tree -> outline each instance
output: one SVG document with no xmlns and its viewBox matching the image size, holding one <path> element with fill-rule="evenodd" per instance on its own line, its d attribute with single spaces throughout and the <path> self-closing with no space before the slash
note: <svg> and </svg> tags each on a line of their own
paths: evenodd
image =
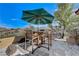
<svg viewBox="0 0 79 59">
<path fill-rule="evenodd" d="M 71 16 L 69 22 L 72 22 L 66 27 L 71 30 L 72 29 L 79 27 L 79 15 L 72 15 L 72 18 Z"/>
<path fill-rule="evenodd" d="M 63 25 L 63 30 L 62 39 L 64 37 L 64 33 L 67 27 L 70 23 L 70 18 L 72 14 L 73 6 L 73 4 L 63 3 L 59 3 L 58 5 L 58 9 L 54 14 L 57 21 L 59 21 L 59 23 L 62 27 Z"/>
</svg>

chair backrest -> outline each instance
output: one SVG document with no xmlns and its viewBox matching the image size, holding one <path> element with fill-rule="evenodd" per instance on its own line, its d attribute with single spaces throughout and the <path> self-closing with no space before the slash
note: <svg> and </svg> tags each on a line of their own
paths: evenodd
<svg viewBox="0 0 79 59">
<path fill-rule="evenodd" d="M 26 30 L 26 35 L 25 33 L 26 38 L 31 39 L 32 37 L 32 30 Z"/>
<path fill-rule="evenodd" d="M 53 36 L 52 38 L 53 34 L 53 31 L 48 29 L 45 31 L 45 36 L 51 39 L 52 40 Z"/>
</svg>

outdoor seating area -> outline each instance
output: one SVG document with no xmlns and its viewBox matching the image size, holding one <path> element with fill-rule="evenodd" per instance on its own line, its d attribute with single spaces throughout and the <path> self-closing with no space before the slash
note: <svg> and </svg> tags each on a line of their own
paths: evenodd
<svg viewBox="0 0 79 59">
<path fill-rule="evenodd" d="M 26 33 L 24 33 L 24 36 L 14 36 L 13 40 L 12 40 L 12 38 L 8 37 L 8 38 L 3 38 L 3 39 L 0 39 L 1 41 L 0 43 L 1 45 L 0 45 L 1 47 L 0 48 L 2 48 L 2 47 L 8 50 L 6 50 L 7 55 L 11 55 L 14 54 L 17 50 L 14 50 L 15 48 L 17 49 L 15 46 L 18 45 L 24 50 L 27 51 L 30 53 L 30 52 L 33 54 L 36 50 L 40 49 L 42 47 L 46 49 L 49 51 L 51 46 L 52 46 L 52 33 L 54 33 L 52 31 L 48 29 L 48 30 L 43 30 L 43 31 L 32 31 L 32 30 L 25 30 L 24 32 Z M 4 42 L 7 42 L 6 44 L 4 45 Z M 10 43 L 8 43 L 8 40 Z M 6 47 L 3 47 L 3 45 Z M 43 45 L 46 45 L 46 46 L 43 46 Z M 11 53 L 8 53 L 8 52 L 11 52 Z M 13 46 L 15 47 L 14 49 Z M 2 41 L 4 39 L 4 41 Z M 37 47 L 35 48 L 35 46 Z M 11 41 L 13 41 L 11 42 Z M 24 45 L 22 46 L 22 45 Z M 9 50 L 11 50 L 9 51 Z M 10 46 L 11 45 L 11 46 Z M 13 45 L 13 46 L 12 45 Z M 13 48 L 13 49 L 12 48 Z M 12 52 L 13 51 L 13 52 Z"/>
<path fill-rule="evenodd" d="M 42 47 L 43 47 L 47 48 L 49 51 L 51 44 L 52 46 L 52 38 L 51 34 L 52 36 L 52 31 L 36 31 L 26 30 L 25 39 L 25 45 L 24 49 L 27 50 L 29 46 L 33 46 L 30 48 L 33 50 L 31 51 L 33 54 L 34 50 L 37 50 L 36 49 Z M 47 47 L 41 45 L 46 44 L 47 44 Z M 38 47 L 35 49 L 34 49 L 34 46 L 36 46 Z M 29 45 L 28 47 L 26 46 Z M 29 43 L 28 44 L 28 42 L 29 42 Z"/>
<path fill-rule="evenodd" d="M 27 7 L 25 6 L 30 4 L 19 4 L 23 6 L 17 7 L 16 7 L 19 12 L 14 13 L 15 15 L 16 13 L 19 14 L 16 18 L 14 15 L 15 18 L 16 19 L 12 18 L 11 19 L 7 21 L 7 20 L 4 22 L 3 20 L 1 21 L 8 24 L 8 25 L 4 26 L 4 28 L 0 28 L 0 55 L 2 56 L 6 55 L 4 56 L 74 56 L 72 55 L 78 56 L 79 54 L 79 50 L 78 52 L 79 48 L 79 8 L 78 8 L 75 10 L 74 8 L 75 4 L 61 3 L 57 3 L 59 4 L 55 4 L 56 9 L 52 8 L 54 9 L 47 7 L 46 5 L 46 7 L 41 4 L 37 4 L 38 6 L 37 8 L 35 3 L 34 7 L 35 6 L 35 8 L 33 7 L 29 8 L 25 8 Z M 54 6 L 51 4 L 47 4 L 49 7 L 49 5 Z M 4 16 L 6 17 L 5 18 L 4 20 L 9 17 Z M 14 3 L 12 6 L 16 6 L 15 5 Z M 39 5 L 42 6 L 40 9 Z M 10 26 L 12 27 L 7 27 L 5 26 Z M 7 6 L 6 3 L 5 6 Z M 8 6 L 10 6 L 9 3 Z M 16 4 L 18 6 L 20 5 Z M 55 12 L 52 12 L 53 10 Z M 9 25 L 9 22 L 11 24 Z M 19 19 L 18 16 L 20 17 Z M 1 6 L 3 6 L 2 4 Z M 52 11 L 50 10 L 52 9 Z M 11 14 L 13 15 L 13 13 Z M 21 9 L 22 8 L 24 9 Z"/>
</svg>

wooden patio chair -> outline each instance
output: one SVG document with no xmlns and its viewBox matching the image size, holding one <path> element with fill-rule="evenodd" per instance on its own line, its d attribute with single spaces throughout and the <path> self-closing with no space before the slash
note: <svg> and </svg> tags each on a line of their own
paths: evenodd
<svg viewBox="0 0 79 59">
<path fill-rule="evenodd" d="M 43 39 L 42 42 L 43 44 L 47 44 L 48 46 L 48 51 L 49 49 L 52 44 L 52 32 L 53 34 L 52 30 L 46 30 L 43 36 L 42 35 Z"/>
<path fill-rule="evenodd" d="M 26 30 L 25 33 L 26 31 L 25 36 L 25 50 L 29 51 L 30 53 L 32 51 L 33 53 L 34 49 L 34 45 L 37 45 L 35 46 L 39 45 L 38 40 L 38 36 L 34 31 L 30 30 Z M 28 47 L 31 47 L 32 50 L 30 52 L 30 48 Z M 27 46 L 28 44 L 29 46 Z M 27 41 L 29 42 L 26 42 Z"/>
</svg>

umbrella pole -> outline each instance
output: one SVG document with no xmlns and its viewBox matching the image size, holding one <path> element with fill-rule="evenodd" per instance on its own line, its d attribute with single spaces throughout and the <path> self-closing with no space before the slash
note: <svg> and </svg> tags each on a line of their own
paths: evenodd
<svg viewBox="0 0 79 59">
<path fill-rule="evenodd" d="M 40 25 L 39 27 L 40 23 L 38 26 L 38 31 L 40 31 Z"/>
<path fill-rule="evenodd" d="M 40 31 L 40 20 L 38 26 L 38 31 Z"/>
<path fill-rule="evenodd" d="M 40 20 L 38 25 L 38 32 L 40 32 Z M 40 40 L 40 36 L 38 36 L 38 46 L 39 46 L 39 40 Z M 39 35 L 39 34 L 38 34 Z"/>
</svg>

